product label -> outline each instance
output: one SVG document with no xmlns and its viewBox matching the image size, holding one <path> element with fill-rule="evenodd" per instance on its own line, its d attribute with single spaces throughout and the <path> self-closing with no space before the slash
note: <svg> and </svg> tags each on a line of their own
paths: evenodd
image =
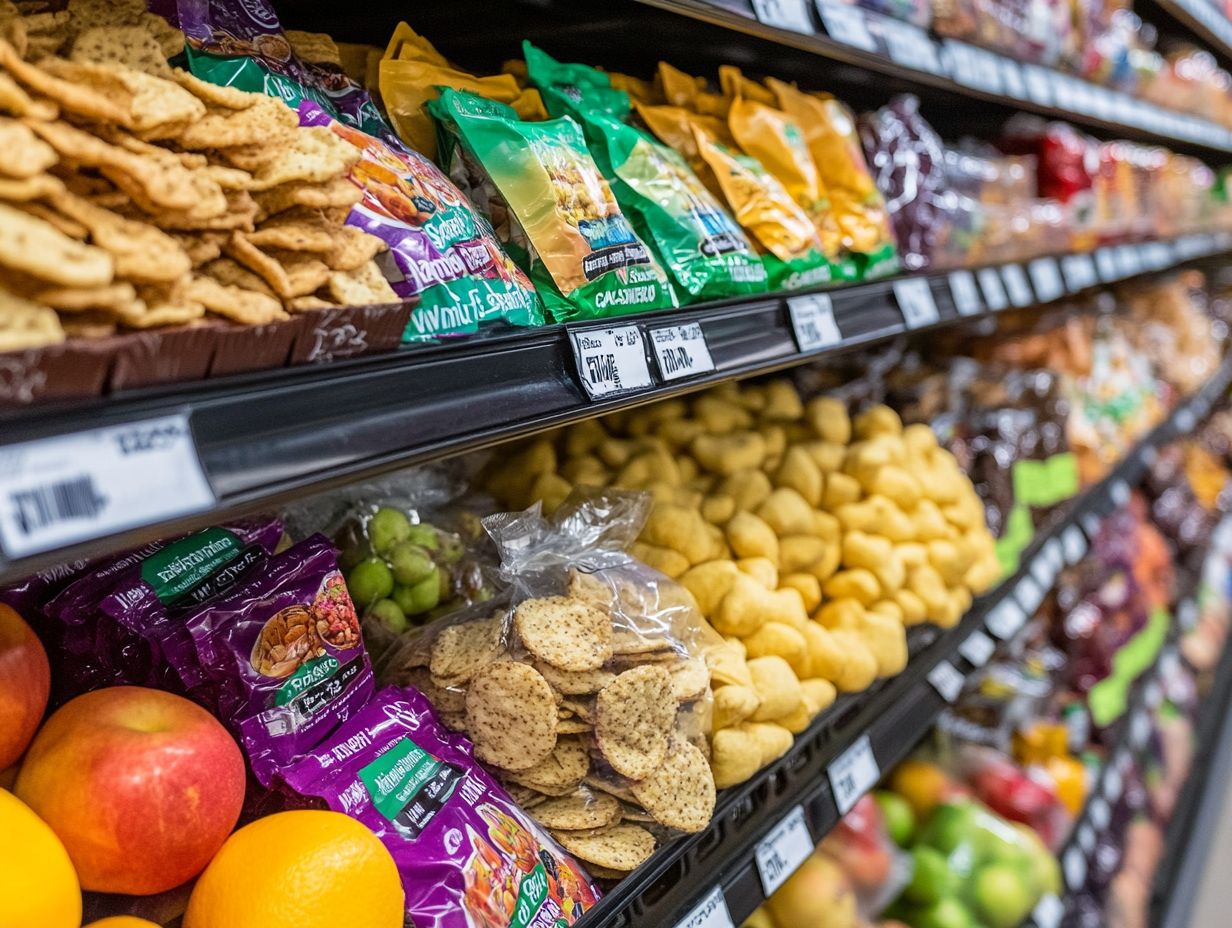
<svg viewBox="0 0 1232 928">
<path fill-rule="evenodd" d="M 409 738 L 404 737 L 381 757 L 359 770 L 358 774 L 378 812 L 413 841 L 444 806 L 464 776 L 460 769 L 442 762 L 418 746 Z M 523 881 L 519 894 L 518 915 L 522 912 L 522 896 L 527 890 L 527 884 L 534 876 L 534 872 Z M 544 884 L 536 909 L 546 895 L 546 874 Z M 515 917 L 514 924 L 529 925 L 529 919 L 521 921 Z"/>
<path fill-rule="evenodd" d="M 307 690 L 332 677 L 340 667 L 340 663 L 331 656 L 327 655 L 303 665 L 294 672 L 288 681 L 279 688 L 276 699 L 276 705 L 285 705 Z"/>
<path fill-rule="evenodd" d="M 162 604 L 169 604 L 183 598 L 222 567 L 241 555 L 243 544 L 234 534 L 218 528 L 211 528 L 174 543 L 151 555 L 141 566 L 141 579 L 151 587 Z"/>
</svg>

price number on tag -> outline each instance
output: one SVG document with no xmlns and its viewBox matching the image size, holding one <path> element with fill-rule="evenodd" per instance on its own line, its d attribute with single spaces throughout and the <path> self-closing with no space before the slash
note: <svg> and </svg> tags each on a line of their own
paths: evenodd
<svg viewBox="0 0 1232 928">
<path fill-rule="evenodd" d="M 1032 261 L 1029 266 L 1029 272 L 1039 302 L 1049 302 L 1058 298 L 1064 294 L 1065 289 L 1057 263 L 1053 258 L 1046 257 Z"/>
<path fill-rule="evenodd" d="M 1080 562 L 1088 548 L 1086 539 L 1079 527 L 1075 525 L 1070 525 L 1064 531 L 1061 538 L 1066 563 L 1072 566 Z"/>
<path fill-rule="evenodd" d="M 823 294 L 806 294 L 788 298 L 788 307 L 791 323 L 799 351 L 803 353 L 812 352 L 839 344 L 843 339 L 834 317 L 831 298 Z"/>
<path fill-rule="evenodd" d="M 824 3 L 818 2 L 817 8 L 828 35 L 839 43 L 871 52 L 877 49 L 876 41 L 870 32 L 863 13 L 859 8 L 842 3 Z"/>
<path fill-rule="evenodd" d="M 1095 252 L 1094 258 L 1100 279 L 1105 283 L 1119 280 L 1122 276 L 1113 251 L 1109 248 L 1101 248 Z"/>
<path fill-rule="evenodd" d="M 1012 600 L 1007 598 L 1002 600 L 997 606 L 990 611 L 986 617 L 985 624 L 989 632 L 999 639 L 1008 640 L 1016 634 L 1026 621 L 1026 614 L 1022 608 Z"/>
<path fill-rule="evenodd" d="M 984 666 L 995 651 L 995 644 L 991 638 L 981 630 L 975 630 L 958 647 L 959 653 L 976 668 Z"/>
<path fill-rule="evenodd" d="M 594 400 L 651 387 L 653 382 L 646 357 L 642 334 L 637 326 L 630 325 L 603 329 L 588 329 L 571 333 L 577 367 L 583 387 L 590 399 Z"/>
<path fill-rule="evenodd" d="M 983 306 L 978 288 L 973 273 L 969 271 L 957 271 L 949 274 L 948 281 L 954 303 L 960 315 L 967 316 L 978 314 Z"/>
<path fill-rule="evenodd" d="M 721 887 L 714 887 L 699 904 L 692 909 L 683 919 L 676 924 L 675 928 L 735 928 L 732 921 Z"/>
<path fill-rule="evenodd" d="M 811 35 L 814 31 L 806 0 L 753 0 L 754 11 L 758 21 L 766 25 Z"/>
<path fill-rule="evenodd" d="M 946 703 L 953 703 L 961 693 L 965 684 L 965 677 L 948 661 L 943 659 L 928 673 L 927 678 L 930 683 Z"/>
<path fill-rule="evenodd" d="M 880 771 L 872 749 L 869 737 L 866 733 L 834 761 L 828 769 L 828 775 L 840 815 L 845 815 L 863 795 L 875 786 L 880 777 Z"/>
<path fill-rule="evenodd" d="M 994 311 L 1001 311 L 1008 307 L 1009 299 L 1001 278 L 996 268 L 985 268 L 977 271 L 977 277 L 986 302 L 989 308 Z"/>
<path fill-rule="evenodd" d="M 665 382 L 715 370 L 715 365 L 699 322 L 691 324 L 652 329 L 649 334 L 661 377 Z"/>
<path fill-rule="evenodd" d="M 1008 264 L 1001 268 L 1002 277 L 1011 303 L 1016 307 L 1022 307 L 1029 306 L 1035 301 L 1023 268 L 1017 264 Z"/>
<path fill-rule="evenodd" d="M 893 289 L 907 329 L 914 329 L 937 323 L 939 319 L 939 315 L 928 280 L 924 278 L 910 278 L 893 282 Z"/>
<path fill-rule="evenodd" d="M 1097 830 L 1101 832 L 1105 830 L 1110 823 L 1110 807 L 1108 802 L 1103 796 L 1096 796 L 1091 802 L 1089 809 L 1089 815 L 1092 823 Z"/>
<path fill-rule="evenodd" d="M 1062 864 L 1067 888 L 1073 891 L 1080 889 L 1084 883 L 1087 871 L 1087 865 L 1085 856 L 1080 848 L 1076 845 L 1070 847 L 1064 854 Z"/>
<path fill-rule="evenodd" d="M 1050 893 L 1041 897 L 1033 910 L 1031 918 L 1037 928 L 1058 928 L 1064 915 L 1064 905 L 1056 895 Z"/>
<path fill-rule="evenodd" d="M 795 806 L 755 848 L 755 860 L 765 894 L 769 896 L 812 854 L 815 845 L 807 825 L 802 806 Z"/>
<path fill-rule="evenodd" d="M 1066 256 L 1061 262 L 1061 269 L 1067 285 L 1071 292 L 1079 291 L 1091 287 L 1098 283 L 1094 264 L 1090 255 L 1080 254 Z"/>
<path fill-rule="evenodd" d="M 13 445 L 0 445 L 0 550 L 13 559 L 208 509 L 216 500 L 200 462 L 187 415 L 175 414 Z"/>
<path fill-rule="evenodd" d="M 922 30 L 910 24 L 890 19 L 881 21 L 881 33 L 886 44 L 888 54 L 893 61 L 907 67 L 936 74 L 942 71 L 937 48 Z"/>
</svg>

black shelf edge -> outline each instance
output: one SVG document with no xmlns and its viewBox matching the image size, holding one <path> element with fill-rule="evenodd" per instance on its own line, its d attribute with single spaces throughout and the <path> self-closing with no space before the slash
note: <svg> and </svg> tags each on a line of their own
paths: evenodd
<svg viewBox="0 0 1232 928">
<path fill-rule="evenodd" d="M 0 490 L 0 516 L 14 525 L 14 484 L 5 484 L 6 457 L 52 439 L 97 435 L 97 429 L 137 427 L 159 417 L 183 415 L 201 471 L 212 490 L 213 503 L 188 512 L 179 497 L 157 498 L 134 524 L 102 530 L 85 516 L 77 533 L 55 545 L 14 549 L 0 532 L 0 583 L 71 560 L 93 557 L 265 509 L 414 464 L 475 450 L 587 418 L 691 392 L 728 380 L 774 372 L 915 331 L 994 316 L 1014 298 L 1013 307 L 1033 306 L 1139 275 L 1167 270 L 1232 250 L 1232 233 L 1194 233 L 1168 241 L 1109 246 L 1092 252 L 872 281 L 828 290 L 708 304 L 676 311 L 472 338 L 462 342 L 316 367 L 311 366 L 133 392 L 77 404 L 45 405 L 0 411 Z M 574 333 L 635 325 L 645 343 L 652 329 L 699 324 L 714 362 L 713 372 L 665 381 L 650 356 L 651 387 L 595 401 L 586 399 L 570 343 Z M 813 350 L 800 351 L 791 319 L 809 310 L 833 317 L 834 326 L 820 328 Z"/>
<path fill-rule="evenodd" d="M 733 923 L 739 925 L 765 898 L 755 860 L 755 846 L 798 807 L 802 808 L 812 842 L 816 845 L 841 818 L 827 776 L 829 765 L 860 739 L 867 737 L 880 772 L 887 771 L 907 756 L 948 703 L 928 679 L 936 666 L 948 660 L 965 678 L 985 663 L 966 657 L 975 651 L 967 642 L 980 638 L 1011 640 L 1052 586 L 1063 565 L 1080 561 L 1104 517 L 1125 504 L 1159 448 L 1190 432 L 1232 383 L 1232 359 L 1230 355 L 1207 383 L 1142 440 L 1105 478 L 1076 497 L 1062 518 L 1038 534 L 1022 556 L 1018 571 L 980 599 L 955 627 L 947 630 L 921 629 L 912 637 L 912 658 L 900 675 L 879 682 L 871 691 L 841 698 L 796 740 L 789 752 L 745 783 L 721 793 L 713 821 L 705 831 L 665 846 L 637 871 L 617 886 L 578 923 L 578 928 L 616 928 L 632 924 L 686 928 L 691 910 L 720 890 Z"/>
<path fill-rule="evenodd" d="M 780 0 L 772 4 L 753 0 L 637 0 L 654 7 L 912 83 L 1140 139 L 1150 139 L 1217 152 L 1232 152 L 1232 130 L 1196 115 L 1175 111 L 1054 69 L 1023 62 L 960 41 L 938 37 L 915 26 L 833 0 Z M 1188 0 L 1191 6 L 1204 0 Z M 774 10 L 769 15 L 757 10 Z"/>
</svg>

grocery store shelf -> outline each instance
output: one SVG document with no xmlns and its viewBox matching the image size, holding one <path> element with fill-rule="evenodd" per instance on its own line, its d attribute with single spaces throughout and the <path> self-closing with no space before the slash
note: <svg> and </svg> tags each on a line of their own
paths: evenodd
<svg viewBox="0 0 1232 928">
<path fill-rule="evenodd" d="M 670 844 L 617 886 L 579 924 L 579 928 L 613 928 L 626 925 L 699 926 L 697 909 L 713 908 L 721 901 L 734 924 L 740 924 L 767 896 L 759 869 L 759 845 L 780 826 L 801 816 L 814 845 L 837 824 L 840 814 L 834 785 L 848 800 L 875 785 L 876 777 L 853 785 L 834 772 L 855 754 L 874 760 L 873 771 L 886 771 L 905 758 L 959 689 L 952 686 L 988 661 L 998 640 L 1011 640 L 1038 606 L 1063 567 L 1082 559 L 1104 516 L 1123 506 L 1159 448 L 1192 430 L 1232 382 L 1232 356 L 1209 382 L 1139 444 L 1105 479 L 1076 498 L 1063 517 L 1037 537 L 1022 557 L 1020 570 L 976 603 L 956 627 L 945 631 L 921 628 L 911 639 L 912 658 L 906 670 L 866 693 L 843 697 L 796 740 L 790 752 L 746 783 L 722 793 L 712 822 L 704 832 Z"/>
<path fill-rule="evenodd" d="M 75 404 L 44 405 L 0 411 L 0 582 L 73 559 L 96 556 L 172 533 L 186 531 L 423 461 L 489 446 L 509 439 L 741 377 L 768 373 L 913 331 L 990 316 L 1012 306 L 1038 305 L 1106 283 L 1170 268 L 1232 249 L 1232 233 L 1206 234 L 1018 263 L 869 282 L 818 293 L 773 295 L 658 314 L 476 337 L 461 342 L 316 367 L 304 367 L 126 393 Z M 642 342 L 640 350 L 621 354 L 615 377 L 599 384 L 583 384 L 582 337 L 604 343 L 621 335 Z M 710 363 L 695 355 L 696 373 L 682 372 L 650 348 L 655 332 L 699 326 Z M 162 463 L 150 471 L 167 485 L 150 484 L 134 495 L 139 453 L 152 447 L 151 436 L 161 442 Z"/>
<path fill-rule="evenodd" d="M 1154 5 L 1188 30 L 1198 39 L 1207 45 L 1212 53 L 1225 59 L 1232 57 L 1232 22 L 1224 11 L 1211 0 L 1153 0 Z"/>
</svg>

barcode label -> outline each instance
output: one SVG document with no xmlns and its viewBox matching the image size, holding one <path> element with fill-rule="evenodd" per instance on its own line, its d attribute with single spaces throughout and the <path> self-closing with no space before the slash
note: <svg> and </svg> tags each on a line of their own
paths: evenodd
<svg viewBox="0 0 1232 928">
<path fill-rule="evenodd" d="M 805 0 L 752 0 L 756 17 L 763 24 L 806 34 L 812 34 L 814 30 Z"/>
<path fill-rule="evenodd" d="M 939 321 L 939 314 L 927 278 L 908 278 L 894 281 L 893 289 L 907 329 L 914 329 L 933 324 Z"/>
<path fill-rule="evenodd" d="M 734 928 L 732 920 L 721 887 L 715 886 L 700 903 L 696 906 L 680 921 L 676 924 L 675 928 Z"/>
<path fill-rule="evenodd" d="M 653 384 L 641 333 L 638 326 L 602 328 L 571 332 L 571 339 L 580 380 L 589 398 L 593 400 L 647 388 Z"/>
<path fill-rule="evenodd" d="M 984 295 L 985 302 L 992 311 L 1000 311 L 1008 308 L 1009 300 L 1003 282 L 996 268 L 985 268 L 977 271 L 977 277 Z"/>
<path fill-rule="evenodd" d="M 827 770 L 839 815 L 845 815 L 861 797 L 875 786 L 880 777 L 880 771 L 871 747 L 870 737 L 866 733 L 834 761 Z"/>
<path fill-rule="evenodd" d="M 974 276 L 971 271 L 957 271 L 949 274 L 948 279 L 952 297 L 960 315 L 967 316 L 978 314 L 982 308 L 982 303 Z"/>
<path fill-rule="evenodd" d="M 803 353 L 811 352 L 839 344 L 843 338 L 834 318 L 832 302 L 829 296 L 822 294 L 805 294 L 788 299 L 789 316 L 799 351 Z"/>
<path fill-rule="evenodd" d="M 1109 493 L 1110 498 L 1115 506 L 1122 507 L 1127 504 L 1130 498 L 1130 490 L 1126 481 L 1122 480 L 1118 480 L 1112 484 Z"/>
<path fill-rule="evenodd" d="M 1047 582 L 1037 579 L 1034 575 L 1023 577 L 1018 583 L 1015 589 L 1015 596 L 1018 602 L 1029 615 L 1034 614 L 1042 601 L 1046 591 L 1051 588 L 1052 582 L 1055 578 L 1055 572 L 1051 571 L 1049 566 L 1045 566 L 1040 575 L 1049 577 Z M 1033 565 L 1046 564 L 1042 558 L 1037 558 Z"/>
<path fill-rule="evenodd" d="M 943 699 L 946 703 L 953 703 L 961 693 L 965 683 L 965 677 L 948 661 L 943 659 L 926 675 L 929 682 Z"/>
<path fill-rule="evenodd" d="M 216 502 L 197 455 L 187 416 L 176 414 L 155 419 L 0 447 L 0 548 L 13 559 L 210 508 Z"/>
<path fill-rule="evenodd" d="M 936 74 L 943 73 L 937 48 L 924 31 L 910 24 L 890 19 L 881 20 L 881 33 L 891 60 L 903 66 Z"/>
<path fill-rule="evenodd" d="M 666 382 L 699 374 L 712 372 L 716 369 L 700 323 L 652 329 L 649 334 L 661 377 Z"/>
<path fill-rule="evenodd" d="M 755 861 L 766 897 L 776 891 L 786 880 L 814 851 L 814 843 L 806 822 L 802 806 L 797 805 L 784 818 L 755 848 Z"/>
</svg>

